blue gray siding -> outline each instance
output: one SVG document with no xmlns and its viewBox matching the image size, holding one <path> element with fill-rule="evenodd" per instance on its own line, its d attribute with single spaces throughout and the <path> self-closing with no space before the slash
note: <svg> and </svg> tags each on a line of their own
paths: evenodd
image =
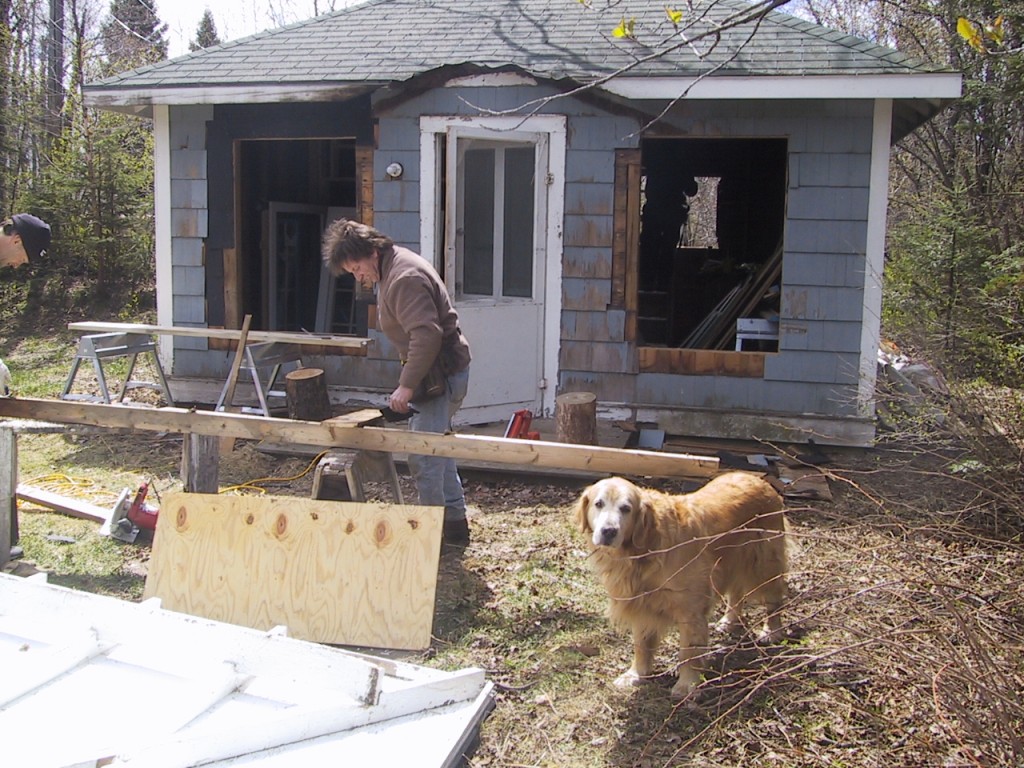
<svg viewBox="0 0 1024 768">
<path fill-rule="evenodd" d="M 864 285 L 873 107 L 867 102 L 784 102 L 730 103 L 682 101 L 662 123 L 663 132 L 689 138 L 784 138 L 788 141 L 789 165 L 779 354 L 767 355 L 764 379 L 637 373 L 636 349 L 625 340 L 626 314 L 611 305 L 615 149 L 638 147 L 637 134 L 644 122 L 640 117 L 607 114 L 590 105 L 569 98 L 550 102 L 544 111 L 568 116 L 563 254 L 559 254 L 562 284 L 559 390 L 584 389 L 594 391 L 602 402 L 645 407 L 712 409 L 752 413 L 854 417 L 858 414 L 857 392 Z M 538 98 L 538 88 L 439 88 L 391 107 L 379 117 L 374 166 L 374 225 L 408 248 L 420 250 L 420 117 L 424 115 L 479 115 L 476 104 L 501 111 Z M 174 270 L 174 323 L 203 325 L 205 284 L 201 242 L 206 233 L 204 121 L 210 116 L 206 106 L 172 109 L 172 211 Z M 387 387 L 396 376 L 392 351 L 384 338 L 371 332 L 377 341 L 369 358 L 322 361 L 354 387 Z M 175 375 L 220 375 L 230 360 L 223 351 L 204 355 L 193 340 L 176 341 Z M 405 172 L 399 180 L 390 180 L 384 170 L 391 162 L 401 162 Z"/>
</svg>

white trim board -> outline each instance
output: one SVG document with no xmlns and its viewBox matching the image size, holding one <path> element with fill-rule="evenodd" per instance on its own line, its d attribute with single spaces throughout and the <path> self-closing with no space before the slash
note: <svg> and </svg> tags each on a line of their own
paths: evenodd
<svg viewBox="0 0 1024 768">
<path fill-rule="evenodd" d="M 5 764 L 49 766 L 146 765 L 184 768 L 194 766 L 396 765 L 409 763 L 409 745 L 414 744 L 416 766 L 450 766 L 460 757 L 460 748 L 490 710 L 492 687 L 481 670 L 471 668 L 449 673 L 287 638 L 281 629 L 267 633 L 163 610 L 153 601 L 137 604 L 0 574 L 0 733 L 4 733 Z"/>
</svg>

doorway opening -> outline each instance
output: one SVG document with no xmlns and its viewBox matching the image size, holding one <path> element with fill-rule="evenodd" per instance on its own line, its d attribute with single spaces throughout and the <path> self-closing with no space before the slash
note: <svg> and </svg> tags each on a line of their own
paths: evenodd
<svg viewBox="0 0 1024 768">
<path fill-rule="evenodd" d="M 352 275 L 332 276 L 323 268 L 319 247 L 324 226 L 337 217 L 355 215 L 358 189 L 355 139 L 270 140 L 240 140 L 236 147 L 238 275 L 234 279 L 238 287 L 239 317 L 245 313 L 253 315 L 252 329 L 366 335 L 366 316 L 356 308 L 357 290 Z"/>
<path fill-rule="evenodd" d="M 783 139 L 660 139 L 645 139 L 641 145 L 641 201 L 637 293 L 637 332 L 640 345 L 704 350 L 777 351 L 783 236 L 785 219 L 787 178 L 787 142 Z"/>
</svg>

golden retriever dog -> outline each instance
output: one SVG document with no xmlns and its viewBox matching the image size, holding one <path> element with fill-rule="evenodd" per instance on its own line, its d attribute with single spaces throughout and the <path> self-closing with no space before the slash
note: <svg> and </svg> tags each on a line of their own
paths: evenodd
<svg viewBox="0 0 1024 768">
<path fill-rule="evenodd" d="M 709 642 L 708 619 L 711 608 L 721 597 L 727 606 L 720 626 L 732 632 L 743 628 L 742 610 L 746 603 L 761 602 L 768 608 L 762 639 L 771 642 L 781 636 L 780 608 L 786 596 L 787 553 L 782 498 L 768 482 L 750 473 L 731 472 L 716 477 L 692 494 L 673 495 L 638 486 L 620 477 L 605 478 L 584 490 L 574 508 L 579 529 L 590 537 L 592 565 L 609 593 L 609 617 L 615 625 L 631 630 L 633 639 L 633 665 L 614 682 L 619 686 L 635 685 L 652 674 L 654 655 L 666 630 L 675 624 L 680 636 L 678 679 L 672 690 L 673 698 L 686 698 L 701 679 L 697 661 Z"/>
</svg>

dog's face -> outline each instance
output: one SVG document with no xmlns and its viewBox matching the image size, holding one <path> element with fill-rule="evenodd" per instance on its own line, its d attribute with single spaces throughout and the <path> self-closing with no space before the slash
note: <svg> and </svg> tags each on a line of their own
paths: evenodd
<svg viewBox="0 0 1024 768">
<path fill-rule="evenodd" d="M 644 502 L 639 488 L 623 478 L 614 477 L 601 480 L 584 490 L 577 502 L 576 508 L 577 522 L 582 532 L 591 534 L 592 543 L 596 546 L 619 548 L 634 541 L 635 534 L 643 524 Z"/>
</svg>

